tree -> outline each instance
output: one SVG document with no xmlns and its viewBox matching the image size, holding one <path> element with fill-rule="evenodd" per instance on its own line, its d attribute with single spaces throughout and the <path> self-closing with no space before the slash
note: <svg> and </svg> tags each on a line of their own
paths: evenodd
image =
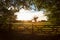
<svg viewBox="0 0 60 40">
<path fill-rule="evenodd" d="M 47 9 L 45 10 L 52 12 L 46 16 L 50 17 L 49 18 L 49 20 L 52 24 L 56 25 L 59 25 L 60 23 L 60 15 L 59 17 L 60 13 L 60 9 L 59 11 L 60 7 L 60 1 L 58 0 L 33 0 L 34 5 L 35 4 L 39 11 L 41 8 Z"/>
<path fill-rule="evenodd" d="M 8 10 L 9 5 L 8 4 L 9 4 L 9 0 L 8 0 L 8 2 L 6 2 L 2 0 L 0 1 L 0 30 L 3 30 L 3 31 L 9 31 L 11 28 L 12 27 L 12 24 L 10 24 L 14 22 L 15 18 L 14 18 L 15 16 L 14 16 L 14 11 L 11 10 Z M 7 3 L 8 3 L 8 4 Z"/>
<path fill-rule="evenodd" d="M 35 16 L 33 19 L 36 23 L 38 18 L 38 17 Z"/>
<path fill-rule="evenodd" d="M 1 25 L 0 29 L 5 28 L 3 29 L 8 28 L 10 28 L 10 30 L 12 25 L 11 22 L 12 24 L 15 19 L 14 13 L 18 11 L 19 11 L 20 7 L 23 8 L 26 7 L 24 8 L 29 9 L 32 4 L 36 6 L 34 7 L 39 10 L 43 8 L 46 9 L 46 10 L 52 12 L 46 16 L 50 17 L 49 18 L 49 22 L 50 20 L 52 24 L 59 25 L 60 23 L 60 9 L 59 11 L 60 7 L 60 1 L 58 0 L 0 0 L 0 27 Z M 14 9 L 12 11 L 12 8 L 9 7 L 11 7 L 11 5 Z M 7 10 L 9 9 L 10 8 L 10 9 L 11 10 Z M 23 7 L 21 7 L 21 6 L 22 6 Z M 9 24 L 11 25 L 8 25 Z"/>
<path fill-rule="evenodd" d="M 26 4 L 30 1 L 24 0 L 0 0 L 0 30 L 1 30 L 5 31 L 3 30 L 7 31 L 11 30 L 11 28 L 13 24 L 11 24 L 15 21 L 15 17 L 14 13 L 18 11 L 19 11 L 20 8 L 18 7 L 22 6 L 21 9 L 23 7 L 24 9 L 24 5 L 27 9 L 28 8 L 28 4 Z M 14 8 L 11 8 L 12 7 Z"/>
</svg>

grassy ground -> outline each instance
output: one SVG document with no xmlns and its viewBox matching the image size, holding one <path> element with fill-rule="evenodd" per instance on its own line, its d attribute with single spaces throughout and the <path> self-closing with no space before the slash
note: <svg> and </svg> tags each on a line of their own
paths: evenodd
<svg viewBox="0 0 60 40">
<path fill-rule="evenodd" d="M 60 25 L 58 28 L 58 31 L 55 30 L 57 30 L 56 26 L 46 26 L 44 25 L 49 25 L 51 23 L 47 22 L 32 22 L 34 23 L 30 22 L 24 22 L 22 23 L 15 23 L 12 28 L 13 30 L 26 34 L 32 34 L 33 33 L 38 35 L 51 34 L 56 35 L 54 34 L 59 34 L 60 32 L 60 27 L 59 29 Z M 42 25 L 42 26 L 41 27 L 41 25 Z"/>
<path fill-rule="evenodd" d="M 41 35 L 37 36 L 39 35 L 29 34 L 22 34 L 15 31 L 5 32 L 7 31 L 3 32 L 0 32 L 0 40 L 60 40 L 60 35 Z"/>
<path fill-rule="evenodd" d="M 37 25 L 40 25 L 43 24 L 43 25 L 47 23 L 15 23 L 12 28 L 12 30 L 8 31 L 3 30 L 3 31 L 0 31 L 0 40 L 60 40 L 60 34 L 55 34 L 53 33 L 53 34 L 47 34 L 47 32 L 46 32 L 47 30 L 43 30 L 43 29 L 49 29 L 49 31 L 51 31 L 51 29 L 49 27 L 47 28 L 47 27 L 43 27 L 43 26 L 37 26 Z M 40 30 L 41 28 L 43 28 L 42 30 L 44 31 L 42 33 L 40 32 L 41 30 Z M 31 25 L 33 25 L 33 27 Z M 36 25 L 35 27 L 34 25 Z M 40 29 L 38 30 L 38 29 Z M 33 29 L 32 29 L 33 28 Z M 32 31 L 33 30 L 33 31 Z M 56 32 L 55 32 L 56 33 Z M 43 33 L 44 33 L 44 34 Z M 37 35 L 38 34 L 38 35 Z M 46 34 L 46 35 L 45 35 Z"/>
</svg>

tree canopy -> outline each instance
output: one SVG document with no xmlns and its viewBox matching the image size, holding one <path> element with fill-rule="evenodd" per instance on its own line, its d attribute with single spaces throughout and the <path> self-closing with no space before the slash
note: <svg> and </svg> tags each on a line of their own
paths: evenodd
<svg viewBox="0 0 60 40">
<path fill-rule="evenodd" d="M 33 0 L 34 3 L 38 9 L 39 10 L 42 8 L 46 9 L 46 10 L 51 12 L 51 13 L 47 15 L 49 19 L 50 22 L 51 20 L 51 23 L 55 25 L 59 25 L 60 23 L 60 15 L 59 17 L 60 13 L 60 9 L 59 11 L 60 7 L 60 0 Z"/>
<path fill-rule="evenodd" d="M 12 23 L 15 19 L 14 13 L 20 10 L 20 8 L 24 8 L 25 6 L 26 9 L 30 9 L 31 7 L 29 6 L 34 5 L 36 10 L 37 8 L 39 10 L 43 8 L 46 9 L 46 10 L 51 12 L 51 13 L 47 15 L 49 19 L 49 22 L 50 20 L 52 24 L 59 25 L 60 23 L 60 0 L 0 0 L 0 27 L 1 25 L 0 29 L 2 27 L 7 27 L 8 26 L 7 23 L 10 23 L 8 24 Z M 14 9 L 12 11 L 12 8 L 9 7 L 11 7 L 11 5 Z M 9 9 L 10 8 L 10 9 L 11 10 L 7 10 Z M 9 25 L 11 26 L 13 24 Z"/>
</svg>

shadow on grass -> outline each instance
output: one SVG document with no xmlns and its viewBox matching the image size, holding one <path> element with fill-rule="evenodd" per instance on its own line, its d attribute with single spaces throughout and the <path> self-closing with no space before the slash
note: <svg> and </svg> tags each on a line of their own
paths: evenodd
<svg viewBox="0 0 60 40">
<path fill-rule="evenodd" d="M 29 34 L 25 34 L 19 33 L 15 31 L 9 31 L 11 32 L 4 31 L 0 31 L 0 40 L 59 40 L 60 33 L 59 35 L 53 35 L 55 36 L 50 35 L 46 36 L 47 35 L 39 35 Z"/>
</svg>

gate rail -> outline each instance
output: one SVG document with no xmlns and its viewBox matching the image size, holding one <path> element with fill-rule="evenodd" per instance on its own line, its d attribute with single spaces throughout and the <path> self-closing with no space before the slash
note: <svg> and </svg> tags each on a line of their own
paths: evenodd
<svg viewBox="0 0 60 40">
<path fill-rule="evenodd" d="M 21 25 L 23 26 L 18 26 L 17 29 L 19 32 L 24 32 L 22 33 L 26 32 L 27 33 L 28 32 L 34 34 L 60 34 L 60 25 Z"/>
</svg>

